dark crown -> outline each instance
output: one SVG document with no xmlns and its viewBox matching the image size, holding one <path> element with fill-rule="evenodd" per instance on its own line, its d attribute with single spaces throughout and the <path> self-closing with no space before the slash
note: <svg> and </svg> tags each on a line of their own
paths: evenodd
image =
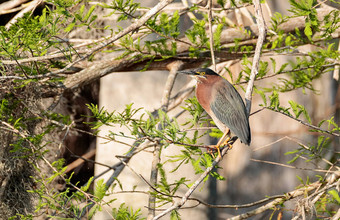
<svg viewBox="0 0 340 220">
<path fill-rule="evenodd" d="M 218 75 L 217 73 L 212 70 L 208 68 L 196 68 L 198 69 L 194 69 L 193 72 L 194 72 L 198 75 Z"/>
</svg>

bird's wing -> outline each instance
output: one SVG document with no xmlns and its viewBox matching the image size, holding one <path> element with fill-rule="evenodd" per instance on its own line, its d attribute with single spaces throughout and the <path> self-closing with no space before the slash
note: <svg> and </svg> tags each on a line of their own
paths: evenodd
<svg viewBox="0 0 340 220">
<path fill-rule="evenodd" d="M 248 145 L 250 144 L 251 138 L 248 118 L 243 100 L 239 94 L 236 90 L 228 81 L 224 80 L 223 82 L 223 86 L 220 87 L 220 89 L 216 90 L 216 94 L 212 97 L 215 97 L 214 101 L 210 105 L 212 111 L 220 121 L 228 127 L 232 133 L 233 133 L 244 143 Z"/>
</svg>

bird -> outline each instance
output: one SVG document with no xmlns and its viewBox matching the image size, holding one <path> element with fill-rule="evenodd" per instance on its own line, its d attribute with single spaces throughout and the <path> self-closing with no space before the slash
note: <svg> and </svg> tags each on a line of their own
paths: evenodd
<svg viewBox="0 0 340 220">
<path fill-rule="evenodd" d="M 230 132 L 239 138 L 241 142 L 247 145 L 250 145 L 251 139 L 251 135 L 248 114 L 245 105 L 241 96 L 230 82 L 209 68 L 199 68 L 195 69 L 178 71 L 180 73 L 194 76 L 197 82 L 196 87 L 196 96 L 199 103 L 212 119 L 216 125 L 224 134 L 216 146 L 220 157 L 219 147 L 226 144 L 231 139 L 224 140 L 228 134 Z"/>
</svg>

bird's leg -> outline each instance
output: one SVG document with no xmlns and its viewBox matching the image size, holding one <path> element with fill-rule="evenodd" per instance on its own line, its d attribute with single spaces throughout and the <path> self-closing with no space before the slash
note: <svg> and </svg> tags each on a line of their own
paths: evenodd
<svg viewBox="0 0 340 220">
<path fill-rule="evenodd" d="M 226 140 L 226 136 L 230 133 L 230 129 L 227 128 L 227 129 L 224 133 L 222 137 L 220 139 L 215 147 L 216 148 L 218 152 L 218 156 L 221 157 L 220 146 L 225 145 L 230 139 L 230 138 L 229 136 Z"/>
</svg>

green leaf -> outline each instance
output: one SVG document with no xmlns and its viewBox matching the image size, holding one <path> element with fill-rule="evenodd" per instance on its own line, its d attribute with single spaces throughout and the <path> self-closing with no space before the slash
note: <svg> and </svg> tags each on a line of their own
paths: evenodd
<svg viewBox="0 0 340 220">
<path fill-rule="evenodd" d="M 290 104 L 292 111 L 293 109 L 293 113 L 294 113 L 296 118 L 300 118 L 299 117 L 302 112 L 302 110 L 298 108 L 298 104 L 295 102 L 291 100 L 287 102 Z"/>
<path fill-rule="evenodd" d="M 210 175 L 218 180 L 225 180 L 225 177 L 222 176 L 216 172 L 214 172 L 214 171 L 210 173 Z"/>
<path fill-rule="evenodd" d="M 96 186 L 94 191 L 94 195 L 95 195 L 97 201 L 101 201 L 104 197 L 106 193 L 106 184 L 104 183 L 104 179 L 101 179 L 97 181 Z"/>
<path fill-rule="evenodd" d="M 331 190 L 327 192 L 340 204 L 340 197 L 338 192 L 334 189 Z"/>
<path fill-rule="evenodd" d="M 308 112 L 307 111 L 304 107 L 303 107 L 302 111 L 304 115 L 304 116 L 307 120 L 309 124 L 310 123 L 311 125 L 312 122 Z"/>
<path fill-rule="evenodd" d="M 170 216 L 170 220 L 180 220 L 181 219 L 179 214 L 177 210 L 173 210 L 172 212 L 171 210 Z"/>
<path fill-rule="evenodd" d="M 85 192 L 88 190 L 91 185 L 93 181 L 94 176 L 93 178 L 93 176 L 88 180 L 86 185 L 81 187 L 81 189 Z"/>
<path fill-rule="evenodd" d="M 93 5 L 89 10 L 85 16 L 84 15 L 83 21 L 86 22 L 87 22 L 89 18 L 95 9 L 96 5 Z"/>
<path fill-rule="evenodd" d="M 287 36 L 285 40 L 285 45 L 287 46 L 291 46 L 292 45 L 291 40 L 291 36 Z"/>
<path fill-rule="evenodd" d="M 226 1 L 224 0 L 223 0 L 217 0 L 217 2 L 223 9 Z"/>
<path fill-rule="evenodd" d="M 269 95 L 270 103 L 270 107 L 275 108 L 273 109 L 277 109 L 278 108 L 280 104 L 279 99 L 279 95 L 277 91 L 275 89 L 270 97 Z"/>
<path fill-rule="evenodd" d="M 270 58 L 271 62 L 272 62 L 272 66 L 273 72 L 276 72 L 276 60 L 272 58 Z"/>
<path fill-rule="evenodd" d="M 293 150 L 295 151 L 290 151 L 285 153 L 285 155 L 295 154 L 299 152 L 299 150 Z"/>
<path fill-rule="evenodd" d="M 220 48 L 218 47 L 222 44 L 220 42 L 222 30 L 224 25 L 222 24 L 218 24 L 216 28 L 216 29 L 213 34 L 214 44 L 214 48 Z"/>
<path fill-rule="evenodd" d="M 84 4 L 82 5 L 81 6 L 79 10 L 79 14 L 83 14 L 85 9 L 85 5 Z M 80 18 L 80 20 L 81 20 L 81 19 Z"/>
<path fill-rule="evenodd" d="M 312 33 L 311 23 L 310 22 L 306 22 L 304 32 L 307 37 L 310 41 L 312 40 L 312 36 L 313 32 Z"/>
<path fill-rule="evenodd" d="M 76 24 L 75 20 L 67 26 L 64 30 L 66 32 L 70 32 L 72 29 L 73 31 L 73 29 Z"/>
<path fill-rule="evenodd" d="M 256 88 L 254 88 L 255 92 L 259 94 L 261 97 L 263 101 L 265 107 L 266 105 L 267 107 L 267 98 L 264 92 L 265 91 L 259 90 Z"/>
<path fill-rule="evenodd" d="M 296 176 L 301 183 L 302 184 L 304 185 L 304 181 L 303 180 L 300 176 L 296 175 Z"/>
<path fill-rule="evenodd" d="M 88 214 L 88 218 L 91 219 L 98 210 L 99 209 L 99 205 L 97 204 L 95 204 L 90 210 Z M 87 207 L 83 208 L 86 209 L 86 208 Z"/>
<path fill-rule="evenodd" d="M 296 161 L 300 156 L 301 155 L 296 155 L 294 158 L 287 162 L 287 164 L 290 164 Z"/>
<path fill-rule="evenodd" d="M 290 64 L 286 63 L 282 65 L 277 73 L 278 74 L 279 74 L 284 71 L 284 69 Z"/>
</svg>

